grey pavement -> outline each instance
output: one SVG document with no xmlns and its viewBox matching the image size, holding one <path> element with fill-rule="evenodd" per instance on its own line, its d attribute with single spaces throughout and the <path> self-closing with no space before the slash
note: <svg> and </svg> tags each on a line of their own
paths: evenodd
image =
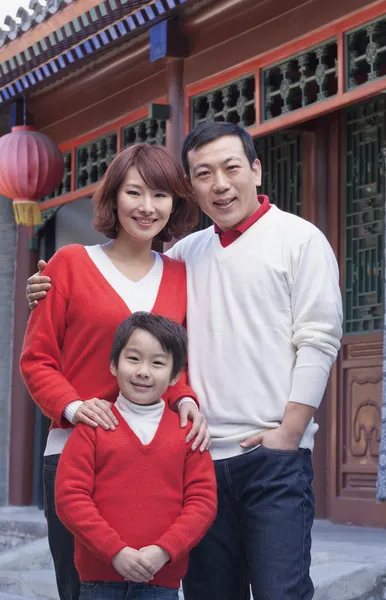
<svg viewBox="0 0 386 600">
<path fill-rule="evenodd" d="M 328 521 L 316 521 L 313 529 L 312 574 L 315 586 L 314 600 L 386 600 L 386 530 L 335 525 Z M 23 509 L 0 509 L 0 532 L 5 520 L 9 523 L 17 523 L 17 530 L 21 527 L 20 522 L 28 523 L 28 531 L 34 530 L 37 536 L 36 540 L 17 547 L 11 547 L 0 554 L 0 600 L 20 600 L 25 599 L 58 600 L 51 560 L 44 528 L 44 518 L 38 509 L 28 509 L 23 514 Z M 35 530 L 31 524 L 31 519 L 35 524 Z"/>
<path fill-rule="evenodd" d="M 335 525 L 328 521 L 315 521 L 313 531 L 312 567 L 311 572 L 315 587 L 315 600 L 386 600 L 386 530 L 342 525 Z"/>
</svg>

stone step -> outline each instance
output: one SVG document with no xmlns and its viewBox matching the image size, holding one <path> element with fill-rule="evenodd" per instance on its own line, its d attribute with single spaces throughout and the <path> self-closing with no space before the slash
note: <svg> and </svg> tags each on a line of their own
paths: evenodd
<svg viewBox="0 0 386 600">
<path fill-rule="evenodd" d="M 8 595 L 17 596 L 21 596 L 27 598 L 37 598 L 40 600 L 58 600 L 58 596 L 54 571 L 50 568 L 45 570 L 34 570 L 22 571 L 20 570 L 0 571 L 0 592 Z"/>
<path fill-rule="evenodd" d="M 0 592 L 0 600 L 26 600 L 26 597 L 7 593 L 5 592 Z"/>
<path fill-rule="evenodd" d="M 49 569 L 53 567 L 52 558 L 49 549 L 47 538 L 42 538 L 25 545 L 7 551 L 0 554 L 0 575 L 2 571 L 32 570 Z"/>
<path fill-rule="evenodd" d="M 314 600 L 361 600 L 384 600 L 385 584 L 379 577 L 379 569 L 370 567 L 365 564 L 355 564 L 338 561 L 333 563 L 326 563 L 317 565 L 312 568 L 312 573 L 315 584 L 315 593 Z M 0 568 L 0 600 L 58 600 L 57 588 L 53 570 L 31 570 L 23 572 L 19 570 L 4 571 Z M 180 591 L 180 600 L 184 599 L 181 591 Z"/>
<path fill-rule="evenodd" d="M 383 545 L 359 546 L 359 553 L 357 544 L 336 541 L 328 547 L 323 540 L 320 544 L 315 544 L 319 549 L 313 551 L 313 561 L 311 572 L 315 586 L 314 600 L 386 600 L 386 562 L 380 554 L 385 551 Z M 0 554 L 0 600 L 58 600 L 56 584 L 47 538 L 45 538 Z M 179 600 L 183 600 L 182 591 Z"/>
<path fill-rule="evenodd" d="M 0 507 L 0 552 L 6 551 L 23 545 L 37 539 L 47 536 L 47 526 L 43 512 L 36 507 Z"/>
<path fill-rule="evenodd" d="M 383 577 L 385 573 L 386 569 L 382 570 L 378 565 L 374 566 L 364 563 L 346 562 L 337 560 L 333 562 L 326 562 L 322 564 L 317 564 L 311 568 L 311 574 L 315 587 L 315 591 L 314 600 L 334 600 L 338 599 L 347 600 L 359 600 L 371 597 L 373 600 L 384 599 Z"/>
</svg>

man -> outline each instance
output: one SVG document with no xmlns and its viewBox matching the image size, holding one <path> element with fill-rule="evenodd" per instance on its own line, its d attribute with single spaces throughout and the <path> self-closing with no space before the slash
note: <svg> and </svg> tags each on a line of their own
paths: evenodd
<svg viewBox="0 0 386 600">
<path fill-rule="evenodd" d="M 190 235 L 179 242 L 167 253 L 186 262 L 188 282 L 189 371 L 191 383 L 197 394 L 212 437 L 212 456 L 215 462 L 219 500 L 218 515 L 212 528 L 191 554 L 189 570 L 184 582 L 185 600 L 244 600 L 249 598 L 249 583 L 255 600 L 310 600 L 313 596 L 313 586 L 309 575 L 312 524 L 314 516 L 311 453 L 316 425 L 312 418 L 323 396 L 331 367 L 340 347 L 342 312 L 336 260 L 324 235 L 313 225 L 270 204 L 267 196 L 257 196 L 255 188 L 261 185 L 261 166 L 256 156 L 252 138 L 239 126 L 227 123 L 203 123 L 188 134 L 183 146 L 182 161 L 200 207 L 215 223 L 214 227 Z M 29 292 L 39 291 L 35 284 Z M 38 282 L 35 276 L 29 283 Z"/>
</svg>

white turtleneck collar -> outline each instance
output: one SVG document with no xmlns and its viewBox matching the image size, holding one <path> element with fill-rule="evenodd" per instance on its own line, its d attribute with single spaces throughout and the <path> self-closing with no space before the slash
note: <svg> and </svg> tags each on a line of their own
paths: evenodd
<svg viewBox="0 0 386 600">
<path fill-rule="evenodd" d="M 150 444 L 157 430 L 165 408 L 165 402 L 161 399 L 156 404 L 148 405 L 140 405 L 132 402 L 121 393 L 119 393 L 115 406 L 127 423 L 144 445 Z"/>
</svg>

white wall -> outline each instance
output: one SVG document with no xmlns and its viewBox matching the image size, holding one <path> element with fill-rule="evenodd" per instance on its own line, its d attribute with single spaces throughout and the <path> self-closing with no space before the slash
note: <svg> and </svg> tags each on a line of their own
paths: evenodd
<svg viewBox="0 0 386 600">
<path fill-rule="evenodd" d="M 59 209 L 56 215 L 56 248 L 58 249 L 66 245 L 77 243 L 85 245 L 91 245 L 101 243 L 108 241 L 106 237 L 94 230 L 92 225 L 93 217 L 92 203 L 91 198 L 87 198 L 78 200 L 63 206 Z"/>
</svg>

